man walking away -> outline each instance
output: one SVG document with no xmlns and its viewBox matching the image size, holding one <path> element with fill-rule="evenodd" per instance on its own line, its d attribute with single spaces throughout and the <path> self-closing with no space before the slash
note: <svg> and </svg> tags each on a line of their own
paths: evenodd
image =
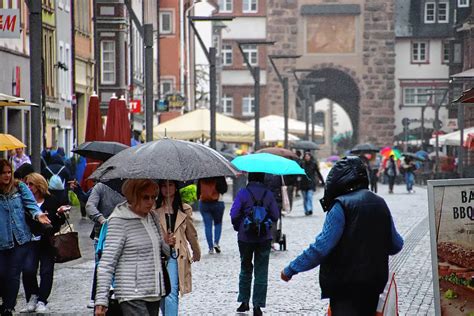
<svg viewBox="0 0 474 316">
<path fill-rule="evenodd" d="M 295 275 L 301 272 L 307 271 L 321 265 L 319 277 L 323 300 L 329 297 L 332 315 L 337 316 L 358 316 L 375 315 L 379 297 L 388 282 L 388 257 L 399 252 L 403 246 L 403 240 L 396 230 L 388 206 L 382 198 L 368 190 L 368 173 L 362 161 L 358 157 L 350 156 L 337 162 L 328 174 L 324 197 L 320 200 L 324 210 L 328 212 L 321 232 L 313 243 L 281 272 L 281 277 L 284 281 L 288 281 Z"/>
</svg>

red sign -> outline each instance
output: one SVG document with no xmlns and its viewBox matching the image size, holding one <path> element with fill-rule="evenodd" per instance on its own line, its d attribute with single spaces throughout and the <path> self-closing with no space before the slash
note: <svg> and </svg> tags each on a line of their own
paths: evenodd
<svg viewBox="0 0 474 316">
<path fill-rule="evenodd" d="M 15 91 L 14 95 L 19 97 L 21 93 L 21 70 L 19 66 L 18 65 L 15 69 Z"/>
<path fill-rule="evenodd" d="M 0 38 L 20 38 L 20 28 L 19 21 L 20 23 L 19 10 L 17 9 L 0 9 Z"/>
<path fill-rule="evenodd" d="M 141 111 L 141 100 L 131 100 L 130 103 L 130 112 L 133 113 L 140 113 Z"/>
</svg>

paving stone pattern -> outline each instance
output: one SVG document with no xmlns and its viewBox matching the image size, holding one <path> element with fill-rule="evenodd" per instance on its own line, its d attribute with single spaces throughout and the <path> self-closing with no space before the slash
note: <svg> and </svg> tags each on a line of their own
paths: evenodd
<svg viewBox="0 0 474 316">
<path fill-rule="evenodd" d="M 425 188 L 416 188 L 416 193 L 408 195 L 403 186 L 396 186 L 394 194 L 388 195 L 386 186 L 380 185 L 380 194 L 385 198 L 391 210 L 397 228 L 405 240 L 405 246 L 401 253 L 391 258 L 390 263 L 391 270 L 395 272 L 398 289 L 400 315 L 434 315 L 429 234 L 427 193 Z M 320 290 L 318 282 L 319 268 L 296 276 L 288 284 L 279 279 L 281 269 L 311 243 L 321 229 L 325 216 L 317 202 L 323 191 L 319 191 L 315 196 L 315 209 L 313 217 L 304 216 L 301 200 L 296 200 L 292 213 L 283 218 L 283 232 L 287 235 L 288 250 L 284 252 L 273 252 L 270 259 L 267 302 L 267 306 L 263 311 L 268 315 L 325 315 L 329 301 L 320 299 Z M 229 215 L 231 198 L 226 196 L 226 206 L 221 243 L 222 253 L 210 255 L 207 250 L 202 219 L 198 211 L 194 213 L 203 255 L 201 261 L 193 264 L 193 292 L 182 297 L 180 303 L 180 315 L 233 315 L 237 307 L 238 281 L 240 266 L 236 235 L 231 226 Z M 48 306 L 52 314 L 92 315 L 92 310 L 86 308 L 90 293 L 93 265 L 92 243 L 88 237 L 91 226 L 88 220 L 81 220 L 76 213 L 72 220 L 82 236 L 81 243 L 83 258 L 77 261 L 56 266 L 54 287 Z M 23 289 L 20 289 L 17 311 L 25 306 Z"/>
</svg>

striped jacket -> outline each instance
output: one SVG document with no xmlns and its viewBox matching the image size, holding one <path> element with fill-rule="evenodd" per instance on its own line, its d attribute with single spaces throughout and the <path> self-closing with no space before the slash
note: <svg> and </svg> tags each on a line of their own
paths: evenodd
<svg viewBox="0 0 474 316">
<path fill-rule="evenodd" d="M 103 254 L 98 266 L 97 283 L 97 291 L 95 305 L 108 306 L 108 295 L 112 280 L 115 276 L 115 295 L 119 302 L 135 300 L 158 301 L 165 293 L 160 254 L 161 250 L 169 256 L 169 246 L 163 241 L 158 220 L 151 214 L 143 218 L 131 211 L 127 202 L 118 204 L 108 220 L 108 229 Z"/>
</svg>

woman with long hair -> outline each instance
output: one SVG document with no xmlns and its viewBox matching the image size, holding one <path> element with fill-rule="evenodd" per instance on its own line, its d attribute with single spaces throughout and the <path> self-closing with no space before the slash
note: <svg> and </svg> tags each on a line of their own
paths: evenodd
<svg viewBox="0 0 474 316">
<path fill-rule="evenodd" d="M 38 233 L 33 232 L 33 236 L 32 240 L 29 244 L 29 252 L 23 270 L 23 285 L 25 292 L 25 297 L 28 302 L 24 312 L 33 312 L 44 313 L 48 311 L 46 306 L 48 302 L 47 300 L 51 292 L 53 283 L 54 263 L 55 265 L 53 248 L 49 242 L 48 237 L 59 231 L 61 226 L 65 221 L 64 212 L 71 208 L 66 205 L 61 206 L 61 204 L 56 198 L 52 196 L 48 190 L 48 184 L 45 178 L 39 173 L 30 173 L 23 180 L 33 194 L 37 204 L 43 212 L 47 214 L 52 226 L 48 232 Z M 37 277 L 38 267 L 40 267 L 40 283 L 38 287 Z"/>
<path fill-rule="evenodd" d="M 179 298 L 178 293 L 183 295 L 192 291 L 192 286 L 191 263 L 199 261 L 201 256 L 197 233 L 193 223 L 192 214 L 192 208 L 188 204 L 182 203 L 177 184 L 175 181 L 162 180 L 159 182 L 160 190 L 157 201 L 157 210 L 155 211 L 159 218 L 161 228 L 172 242 L 171 254 L 167 265 L 167 269 L 170 277 L 171 285 L 171 293 L 161 303 L 161 308 L 164 315 L 178 315 Z M 190 253 L 188 245 L 191 247 L 192 253 Z"/>
<path fill-rule="evenodd" d="M 0 308 L 0 315 L 12 315 L 15 306 L 20 284 L 20 277 L 23 266 L 28 253 L 28 244 L 32 237 L 31 232 L 25 218 L 27 212 L 32 219 L 44 224 L 50 224 L 50 221 L 45 213 L 40 210 L 31 192 L 25 184 L 13 179 L 12 167 L 8 160 L 4 159 L 0 159 L 0 268 L 0 294 L 3 304 Z"/>
</svg>

